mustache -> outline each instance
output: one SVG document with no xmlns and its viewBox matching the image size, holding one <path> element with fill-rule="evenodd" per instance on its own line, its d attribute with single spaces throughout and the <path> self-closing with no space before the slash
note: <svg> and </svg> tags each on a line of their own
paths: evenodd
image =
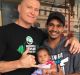
<svg viewBox="0 0 80 75">
<path fill-rule="evenodd" d="M 53 32 L 59 34 L 60 32 L 59 31 L 51 30 L 52 31 L 48 31 L 52 33 Z"/>
</svg>

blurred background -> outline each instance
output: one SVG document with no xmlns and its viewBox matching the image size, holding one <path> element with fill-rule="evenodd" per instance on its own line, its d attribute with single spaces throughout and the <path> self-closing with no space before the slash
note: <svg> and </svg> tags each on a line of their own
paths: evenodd
<svg viewBox="0 0 80 75">
<path fill-rule="evenodd" d="M 48 16 L 51 11 L 58 11 L 64 14 L 66 18 L 65 27 L 64 35 L 65 34 L 66 36 L 66 33 L 73 33 L 75 37 L 76 36 L 79 40 L 80 42 L 80 0 L 41 0 L 41 8 L 40 8 L 38 20 L 36 21 L 35 26 L 44 30 L 45 28 L 45 26 L 46 20 Z M 15 21 L 18 17 L 17 7 L 18 3 L 22 0 L 0 0 L 0 26 L 8 24 L 12 22 L 16 22 Z"/>
</svg>

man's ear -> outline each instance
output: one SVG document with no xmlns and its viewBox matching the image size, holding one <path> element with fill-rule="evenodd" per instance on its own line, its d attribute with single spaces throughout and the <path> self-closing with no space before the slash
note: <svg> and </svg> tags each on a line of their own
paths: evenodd
<svg viewBox="0 0 80 75">
<path fill-rule="evenodd" d="M 60 32 L 63 33 L 64 32 L 64 28 L 62 28 L 64 27 L 60 28 Z"/>
<path fill-rule="evenodd" d="M 21 7 L 19 3 L 18 8 L 18 12 L 20 12 L 20 9 Z"/>
<path fill-rule="evenodd" d="M 45 24 L 45 28 L 48 28 L 48 25 Z"/>
</svg>

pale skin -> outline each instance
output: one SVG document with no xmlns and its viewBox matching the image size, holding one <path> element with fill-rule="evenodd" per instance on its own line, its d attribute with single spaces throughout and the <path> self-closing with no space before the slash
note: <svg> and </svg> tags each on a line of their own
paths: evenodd
<svg viewBox="0 0 80 75">
<path fill-rule="evenodd" d="M 28 48 L 23 54 L 21 58 L 17 60 L 13 61 L 5 62 L 7 61 L 0 61 L 0 72 L 2 73 L 7 72 L 18 69 L 19 68 L 29 68 L 34 66 L 35 63 L 36 65 L 35 58 L 35 57 L 31 55 L 26 54 L 30 51 L 29 50 Z M 28 60 L 28 61 L 27 62 L 27 60 Z M 3 67 L 3 65 L 4 65 L 4 66 Z"/>
<path fill-rule="evenodd" d="M 56 65 L 54 62 L 53 66 L 52 64 L 50 69 L 44 69 L 40 67 L 38 68 L 41 68 L 43 72 L 43 75 L 50 75 L 48 74 L 53 75 L 64 75 L 61 67 L 60 68 L 60 64 L 59 66 L 58 64 L 59 72 L 57 72 Z M 47 51 L 43 50 L 42 50 L 38 52 L 38 60 L 40 64 L 45 64 L 49 59 L 50 61 L 50 56 Z"/>
<path fill-rule="evenodd" d="M 21 4 L 19 4 L 18 9 L 19 14 L 19 18 L 16 22 L 17 24 L 25 28 L 30 28 L 32 24 L 36 21 L 37 18 L 39 13 L 40 4 L 38 0 L 22 0 Z M 0 73 L 8 72 L 11 71 L 21 68 L 26 68 L 35 67 L 36 66 L 35 63 L 36 65 L 35 58 L 35 57 L 31 55 L 29 55 L 27 54 L 29 50 L 30 49 L 27 50 L 23 53 L 21 58 L 17 60 L 11 61 L 0 61 Z"/>
<path fill-rule="evenodd" d="M 46 62 L 50 60 L 50 56 L 46 50 L 44 49 L 43 49 L 39 51 L 37 57 L 38 55 L 38 60 L 40 64 L 46 64 Z M 56 64 L 54 62 L 53 66 L 52 64 L 50 69 L 44 69 L 40 67 L 42 69 L 43 73 L 43 75 L 49 75 L 47 74 L 56 75 L 56 71 L 57 73 L 56 68 Z"/>
<path fill-rule="evenodd" d="M 19 4 L 18 9 L 19 14 L 19 18 L 15 23 L 21 26 L 22 27 L 26 28 L 30 28 L 33 23 L 34 25 L 34 23 L 36 20 L 39 14 L 40 4 L 41 3 L 37 0 L 22 0 L 21 4 Z M 0 61 L 0 73 L 8 72 L 11 71 L 15 70 L 19 68 L 28 68 L 33 67 L 33 64 L 36 68 L 34 57 L 34 56 L 26 54 L 29 53 L 25 51 L 20 59 L 12 61 Z M 80 52 L 80 50 L 77 50 L 79 47 L 80 49 L 79 44 L 79 43 L 77 39 L 75 40 L 76 39 L 72 40 L 74 39 L 69 40 L 71 39 L 68 40 L 66 45 L 69 45 L 67 44 L 71 43 L 71 50 L 73 53 L 78 52 Z"/>
</svg>

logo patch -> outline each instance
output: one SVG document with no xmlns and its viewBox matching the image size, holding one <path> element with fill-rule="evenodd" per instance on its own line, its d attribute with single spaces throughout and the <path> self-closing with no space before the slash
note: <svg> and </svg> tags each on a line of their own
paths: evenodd
<svg viewBox="0 0 80 75">
<path fill-rule="evenodd" d="M 32 43 L 33 45 L 33 38 L 31 36 L 27 36 L 26 39 L 27 44 L 31 45 Z"/>
</svg>

